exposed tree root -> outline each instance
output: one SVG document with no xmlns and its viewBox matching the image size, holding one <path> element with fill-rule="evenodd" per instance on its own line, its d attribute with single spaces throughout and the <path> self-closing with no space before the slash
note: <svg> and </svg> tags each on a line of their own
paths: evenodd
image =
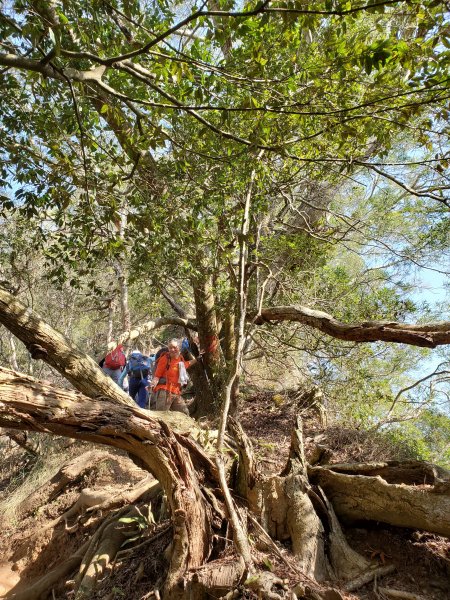
<svg viewBox="0 0 450 600">
<path fill-rule="evenodd" d="M 14 594 L 13 589 L 7 597 L 16 600 L 38 600 L 38 598 L 46 598 L 50 593 L 52 588 L 81 565 L 92 565 L 95 558 L 95 552 L 99 553 L 98 546 L 101 542 L 100 539 L 104 537 L 103 533 L 109 526 L 113 526 L 117 523 L 117 519 L 134 509 L 126 505 L 122 510 L 115 514 L 99 525 L 93 537 L 84 544 L 70 557 L 60 565 L 33 584 L 27 591 Z M 108 499 L 101 504 L 96 503 L 86 510 L 102 510 L 105 514 L 121 504 L 134 502 L 140 499 L 150 502 L 156 498 L 161 492 L 161 485 L 149 475 L 130 490 L 121 492 L 113 497 L 107 492 Z M 76 506 L 87 506 L 91 503 L 89 498 L 97 500 L 104 496 L 95 492 L 92 496 L 84 495 L 86 501 L 78 502 L 68 511 L 55 521 L 67 520 L 68 513 L 76 514 L 72 509 Z M 110 545 L 109 550 L 111 554 L 115 554 Z M 96 568 L 99 576 L 98 563 L 102 561 L 97 561 Z M 121 523 L 121 529 L 126 529 Z"/>
<path fill-rule="evenodd" d="M 286 591 L 287 587 L 284 581 L 279 578 L 272 573 L 268 572 L 262 572 L 260 571 L 245 582 L 245 587 L 254 591 L 257 592 L 259 598 L 263 600 L 283 600 L 283 596 L 272 589 L 276 586 L 279 586 L 282 590 Z"/>
<path fill-rule="evenodd" d="M 383 565 L 371 569 L 362 574 L 353 580 L 346 583 L 344 587 L 345 591 L 354 591 L 372 581 L 377 577 L 384 576 L 391 573 L 395 571 L 395 565 Z"/>
<path fill-rule="evenodd" d="M 126 504 L 132 504 L 140 499 L 146 502 L 150 502 L 156 498 L 162 491 L 162 485 L 157 481 L 155 481 L 153 477 L 149 475 L 141 481 L 136 484 L 131 490 L 123 490 L 108 499 L 101 504 L 90 507 L 85 511 L 88 513 L 95 511 L 103 513 L 111 511 L 113 509 Z"/>
<path fill-rule="evenodd" d="M 448 482 L 440 482 L 434 486 L 420 486 L 388 483 L 379 475 L 375 476 L 364 476 L 339 473 L 323 467 L 313 467 L 309 469 L 310 475 L 310 481 L 318 483 L 323 489 L 332 503 L 337 515 L 351 521 L 358 520 L 370 520 L 379 521 L 396 526 L 422 529 L 444 536 L 450 537 L 450 486 Z"/>
<path fill-rule="evenodd" d="M 93 469 L 93 467 L 113 458 L 110 453 L 105 451 L 93 450 L 84 453 L 64 465 L 52 478 L 34 491 L 21 503 L 20 510 L 24 513 L 39 506 L 50 502 L 56 498 L 67 486 L 72 485 L 82 479 L 84 475 Z"/>
<path fill-rule="evenodd" d="M 90 541 L 87 541 L 72 555 L 48 573 L 46 574 L 25 590 L 18 592 L 11 591 L 5 596 L 5 600 L 39 600 L 47 598 L 51 591 L 60 581 L 64 581 L 80 564 L 89 546 Z"/>
<path fill-rule="evenodd" d="M 332 450 L 327 447 L 323 445 L 315 442 L 308 458 L 309 465 L 321 465 L 325 464 L 329 462 L 332 456 Z"/>
<path fill-rule="evenodd" d="M 237 510 L 227 484 L 226 478 L 225 467 L 221 456 L 218 456 L 216 462 L 218 468 L 219 480 L 221 488 L 225 498 L 225 502 L 230 520 L 233 528 L 233 535 L 236 549 L 244 562 L 247 572 L 251 569 L 253 562 L 252 560 L 250 546 L 248 540 L 246 527 L 242 521 Z"/>
<path fill-rule="evenodd" d="M 110 498 L 111 492 L 107 490 L 98 490 L 87 488 L 81 489 L 81 491 L 77 500 L 68 510 L 58 517 L 46 524 L 34 533 L 32 537 L 39 537 L 46 531 L 53 529 L 60 523 L 64 521 L 66 525 L 66 531 L 71 532 L 77 530 L 69 526 L 68 520 L 79 514 L 80 516 L 84 515 L 87 509 L 98 506 Z"/>
<path fill-rule="evenodd" d="M 303 574 L 312 580 L 319 582 L 330 578 L 330 571 L 327 559 L 325 555 L 325 532 L 321 521 L 315 510 L 308 492 L 310 487 L 306 474 L 306 462 L 304 454 L 302 434 L 302 424 L 299 418 L 292 434 L 290 454 L 287 466 L 281 475 L 272 477 L 262 482 L 263 509 L 262 520 L 272 537 L 281 541 L 291 539 L 293 553 Z"/>
<path fill-rule="evenodd" d="M 327 513 L 329 529 L 328 537 L 329 545 L 328 552 L 329 558 L 333 572 L 334 579 L 344 581 L 353 579 L 368 571 L 372 565 L 361 555 L 352 549 L 347 542 L 333 508 L 333 507 L 320 488 L 318 488 Z"/>
<path fill-rule="evenodd" d="M 404 600 L 425 600 L 425 597 L 420 595 L 400 590 L 382 587 L 377 587 L 377 593 L 379 597 L 384 597 L 397 599 Z"/>
<path fill-rule="evenodd" d="M 206 597 L 211 596 L 216 598 L 224 594 L 231 589 L 237 587 L 245 573 L 246 566 L 242 558 L 240 559 L 232 558 L 234 559 L 213 561 L 195 570 L 189 579 L 186 590 L 186 597 L 192 600 L 201 600 Z"/>
<path fill-rule="evenodd" d="M 348 463 L 326 464 L 320 465 L 334 472 L 353 475 L 361 475 L 374 477 L 379 476 L 388 483 L 395 484 L 420 485 L 436 485 L 450 483 L 450 472 L 443 468 L 423 461 L 397 461 L 391 460 L 386 461 L 363 463 Z M 309 464 L 313 464 L 311 460 Z"/>
<path fill-rule="evenodd" d="M 103 523 L 91 540 L 89 547 L 82 561 L 79 573 L 75 580 L 75 600 L 81 600 L 90 598 L 97 581 L 101 578 L 123 544 L 130 536 L 136 535 L 139 531 L 138 519 L 141 515 L 135 506 L 121 511 Z"/>
<path fill-rule="evenodd" d="M 117 562 L 123 561 L 123 559 L 132 554 L 137 550 L 154 543 L 158 539 L 166 534 L 172 527 L 170 524 L 141 543 L 130 548 L 117 552 L 113 563 L 113 567 Z"/>
<path fill-rule="evenodd" d="M 170 564 L 162 595 L 169 600 L 188 599 L 189 581 L 197 584 L 195 600 L 199 600 L 222 579 L 217 573 L 218 561 L 207 562 L 216 550 L 215 540 L 226 531 L 230 521 L 224 513 L 223 491 L 228 487 L 218 483 L 224 475 L 222 466 L 219 470 L 209 455 L 178 424 L 175 430 L 163 414 L 149 413 L 102 398 L 98 400 L 40 384 L 27 376 L 0 369 L 0 425 L 22 429 L 42 430 L 121 448 L 133 456 L 158 479 L 166 496 L 172 520 L 173 538 L 167 557 Z M 349 590 L 393 568 L 384 566 L 372 570 L 365 559 L 349 549 L 331 505 L 339 516 L 386 520 L 386 514 L 394 512 L 404 521 L 392 523 L 436 531 L 436 526 L 448 521 L 448 482 L 439 474 L 433 486 L 403 485 L 389 483 L 379 475 L 359 475 L 337 472 L 331 467 L 306 467 L 300 421 L 293 434 L 289 461 L 282 474 L 266 477 L 258 471 L 251 455 L 251 446 L 238 441 L 239 455 L 246 457 L 238 468 L 239 489 L 245 494 L 251 511 L 273 539 L 291 542 L 298 570 L 311 581 L 307 597 L 331 600 L 338 592 L 323 589 L 315 582 L 333 577 L 346 579 Z M 81 569 L 74 585 L 80 596 L 88 594 L 97 580 L 96 568 L 101 573 L 112 560 L 124 538 L 124 530 L 117 526 L 117 513 L 103 522 L 85 550 Z M 261 594 L 281 594 L 279 581 L 259 587 Z M 44 594 L 41 586 L 39 594 L 18 596 L 20 600 L 34 600 Z M 316 492 L 311 483 L 320 485 L 330 500 Z M 240 570 L 230 566 L 238 582 Z M 335 557 L 339 555 L 346 558 L 344 567 Z M 109 497 L 101 506 L 111 506 L 113 499 Z M 190 421 L 183 416 L 183 424 Z M 195 582 L 193 573 L 199 573 Z"/>
</svg>

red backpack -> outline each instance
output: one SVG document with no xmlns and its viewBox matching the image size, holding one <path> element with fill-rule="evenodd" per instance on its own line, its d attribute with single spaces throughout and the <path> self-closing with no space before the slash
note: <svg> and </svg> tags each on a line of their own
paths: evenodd
<svg viewBox="0 0 450 600">
<path fill-rule="evenodd" d="M 125 366 L 126 362 L 126 357 L 123 351 L 123 346 L 119 344 L 116 348 L 106 355 L 104 365 L 107 368 L 115 370 Z"/>
</svg>

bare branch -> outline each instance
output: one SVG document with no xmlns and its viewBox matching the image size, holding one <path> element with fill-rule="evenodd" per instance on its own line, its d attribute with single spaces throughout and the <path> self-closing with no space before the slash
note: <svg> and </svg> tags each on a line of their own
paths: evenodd
<svg viewBox="0 0 450 600">
<path fill-rule="evenodd" d="M 450 371 L 446 370 L 441 370 L 443 371 L 437 370 L 445 363 L 441 363 L 441 364 L 437 366 L 435 370 L 431 373 L 418 380 L 412 384 L 408 386 L 403 388 L 397 393 L 387 414 L 386 418 L 389 418 L 392 413 L 395 406 L 397 402 L 401 395 L 433 377 L 436 376 L 450 373 Z M 381 425 L 385 423 L 381 423 Z"/>
<path fill-rule="evenodd" d="M 347 341 L 362 342 L 384 341 L 431 348 L 441 345 L 450 344 L 450 322 L 437 322 L 422 324 L 405 324 L 392 321 L 372 321 L 349 324 L 342 323 L 327 313 L 300 306 L 281 306 L 263 309 L 258 317 L 249 313 L 247 317 L 260 325 L 267 322 L 294 321 L 321 331 L 333 337 Z"/>
<path fill-rule="evenodd" d="M 187 318 L 173 317 L 163 317 L 148 321 L 139 327 L 122 333 L 113 343 L 116 345 L 129 341 L 135 340 L 140 336 L 165 326 L 168 325 L 176 325 L 197 331 L 197 326 L 195 322 Z"/>
</svg>

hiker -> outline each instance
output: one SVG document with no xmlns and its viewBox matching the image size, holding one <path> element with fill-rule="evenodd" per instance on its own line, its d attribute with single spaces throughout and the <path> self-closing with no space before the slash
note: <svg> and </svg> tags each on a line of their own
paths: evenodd
<svg viewBox="0 0 450 600">
<path fill-rule="evenodd" d="M 168 353 L 168 349 L 167 345 L 162 345 L 158 350 L 153 356 L 153 361 L 152 365 L 151 374 L 152 380 L 160 358 L 164 355 Z M 148 408 L 151 410 L 156 410 L 156 392 L 152 387 L 150 383 L 147 389 L 149 395 L 148 398 Z"/>
<path fill-rule="evenodd" d="M 128 359 L 126 369 L 128 376 L 129 394 L 141 408 L 146 408 L 148 395 L 147 390 L 149 383 L 148 377 L 151 370 L 151 358 L 143 354 L 138 350 L 133 350 Z"/>
<path fill-rule="evenodd" d="M 123 371 L 126 364 L 126 357 L 123 351 L 123 347 L 120 343 L 118 346 L 114 348 L 101 360 L 99 364 L 105 374 L 109 376 L 117 385 L 121 386 L 119 381 L 121 377 Z"/>
<path fill-rule="evenodd" d="M 186 370 L 198 360 L 194 359 L 187 362 L 181 355 L 180 343 L 177 339 L 173 339 L 168 342 L 167 352 L 162 354 L 158 360 L 150 388 L 154 395 L 155 409 L 161 411 L 179 411 L 189 416 L 189 411 L 184 400 L 181 397 L 181 392 L 182 386 L 186 385 L 188 381 Z"/>
</svg>

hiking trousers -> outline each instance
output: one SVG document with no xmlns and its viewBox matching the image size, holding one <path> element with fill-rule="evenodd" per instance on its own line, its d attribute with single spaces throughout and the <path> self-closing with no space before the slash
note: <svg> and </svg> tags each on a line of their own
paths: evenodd
<svg viewBox="0 0 450 600">
<path fill-rule="evenodd" d="M 147 397 L 148 399 L 147 389 L 146 389 L 149 384 L 148 379 L 139 377 L 137 378 L 133 377 L 129 377 L 129 394 L 141 408 L 147 408 Z"/>
<path fill-rule="evenodd" d="M 155 401 L 157 411 L 176 411 L 181 412 L 189 416 L 189 411 L 183 399 L 178 395 L 171 393 L 164 389 L 161 389 L 156 392 L 156 403 Z"/>
</svg>

